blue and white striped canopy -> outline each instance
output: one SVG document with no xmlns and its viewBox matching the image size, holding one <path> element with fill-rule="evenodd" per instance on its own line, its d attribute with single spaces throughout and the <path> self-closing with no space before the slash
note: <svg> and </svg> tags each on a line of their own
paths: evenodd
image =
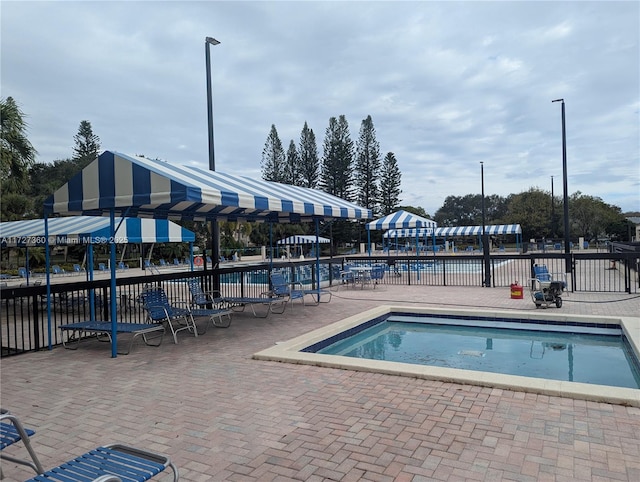
<svg viewBox="0 0 640 482">
<path fill-rule="evenodd" d="M 461 226 L 457 227 L 439 227 L 435 229 L 435 237 L 441 237 L 470 236 L 482 234 L 482 226 Z M 522 234 L 522 230 L 520 224 L 513 224 L 509 225 L 486 225 L 485 228 L 488 235 L 499 235 Z M 390 230 L 384 233 L 383 237 L 388 238 L 412 238 L 416 236 L 416 229 L 404 229 L 400 230 Z M 434 234 L 430 229 L 418 229 L 417 235 L 421 237 Z"/>
<path fill-rule="evenodd" d="M 115 225 L 117 229 L 114 237 L 110 236 L 110 218 L 91 216 L 72 216 L 61 218 L 48 218 L 49 245 L 107 244 L 112 240 L 117 243 L 192 242 L 196 240 L 194 233 L 169 220 L 153 219 L 125 218 L 121 224 L 121 218 L 115 218 Z M 0 223 L 0 242 L 3 247 L 22 247 L 45 246 L 45 223 L 43 219 L 6 222 Z"/>
<path fill-rule="evenodd" d="M 45 201 L 44 210 L 45 214 L 72 214 L 104 215 L 114 209 L 116 214 L 131 217 L 144 217 L 203 221 L 212 219 L 283 222 L 302 222 L 314 219 L 344 218 L 353 219 L 371 219 L 371 211 L 321 191 L 206 170 L 191 166 L 174 165 L 158 160 L 152 160 L 109 151 L 105 151 L 94 161 L 77 174 Z"/>
<path fill-rule="evenodd" d="M 366 225 L 366 230 L 386 230 L 393 229 L 416 228 L 433 228 L 437 227 L 437 223 L 435 221 L 401 210 L 376 220 L 372 221 Z"/>
<path fill-rule="evenodd" d="M 457 236 L 482 235 L 482 226 L 459 226 L 457 227 L 444 227 L 436 229 L 436 236 L 442 237 L 449 236 Z M 512 224 L 508 225 L 485 225 L 485 230 L 488 235 L 499 235 L 522 234 L 522 230 L 520 224 Z"/>
<path fill-rule="evenodd" d="M 309 244 L 316 244 L 316 237 L 313 235 L 294 235 L 277 241 L 277 244 L 286 245 Z M 318 243 L 330 243 L 330 239 L 323 237 L 318 237 Z"/>
<path fill-rule="evenodd" d="M 415 238 L 416 236 L 420 237 L 431 236 L 435 233 L 433 228 L 418 228 L 416 229 L 398 229 L 390 230 L 386 231 L 383 235 L 384 238 Z M 435 231 L 437 232 L 438 227 Z"/>
</svg>

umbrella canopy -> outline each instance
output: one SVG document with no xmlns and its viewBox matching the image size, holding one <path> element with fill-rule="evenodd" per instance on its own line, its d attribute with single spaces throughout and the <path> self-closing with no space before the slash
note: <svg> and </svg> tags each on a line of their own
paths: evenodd
<svg viewBox="0 0 640 482">
<path fill-rule="evenodd" d="M 401 210 L 366 224 L 366 230 L 384 230 L 410 228 L 434 228 L 438 226 L 436 222 L 403 210 Z"/>
<path fill-rule="evenodd" d="M 316 219 L 344 218 L 349 219 L 371 219 L 371 211 L 321 191 L 206 170 L 191 166 L 182 166 L 110 151 L 106 151 L 77 174 L 45 201 L 44 210 L 46 215 L 57 213 L 67 215 L 105 215 L 112 212 L 122 216 L 179 219 L 203 221 L 216 219 L 234 221 L 306 222 Z"/>
<path fill-rule="evenodd" d="M 115 218 L 115 224 L 119 227 L 113 238 L 110 233 L 110 222 L 108 218 L 93 216 L 73 216 L 61 218 L 52 218 L 48 220 L 48 245 L 108 244 L 112 238 L 117 244 L 130 243 L 194 242 L 196 237 L 194 233 L 169 220 L 155 219 L 126 218 L 121 222 L 122 218 Z M 5 222 L 0 223 L 0 242 L 3 247 L 28 247 L 45 245 L 45 221 L 41 219 Z"/>
<path fill-rule="evenodd" d="M 313 235 L 297 235 L 291 236 L 277 241 L 277 244 L 286 245 L 309 244 L 316 243 L 316 237 Z M 318 237 L 317 240 L 320 243 L 330 243 L 330 238 Z"/>
</svg>

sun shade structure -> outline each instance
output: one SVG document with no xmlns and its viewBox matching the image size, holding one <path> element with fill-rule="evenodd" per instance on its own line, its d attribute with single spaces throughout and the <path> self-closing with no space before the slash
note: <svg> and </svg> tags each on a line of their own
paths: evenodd
<svg viewBox="0 0 640 482">
<path fill-rule="evenodd" d="M 191 166 L 181 166 L 110 151 L 105 151 L 94 161 L 77 174 L 45 201 L 44 212 L 48 215 L 56 213 L 66 215 L 105 215 L 113 211 L 117 215 L 132 217 L 144 217 L 201 221 L 217 219 L 231 221 L 307 222 L 316 219 L 342 218 L 347 219 L 371 219 L 371 211 L 321 191 L 206 170 Z"/>
<path fill-rule="evenodd" d="M 439 227 L 435 229 L 435 236 L 437 237 L 482 235 L 482 226 L 459 226 L 457 227 Z M 430 230 L 424 229 L 397 229 L 391 230 L 384 233 L 383 237 L 388 238 L 413 238 L 417 235 L 421 237 L 432 234 Z M 522 230 L 520 224 L 514 224 L 510 225 L 485 225 L 487 234 L 492 235 L 515 235 L 522 234 Z"/>
<path fill-rule="evenodd" d="M 317 235 L 321 219 L 370 219 L 372 215 L 370 210 L 318 190 L 287 185 L 188 166 L 182 166 L 106 150 L 44 202 L 45 226 L 45 238 L 48 238 L 48 217 L 55 214 L 72 215 L 109 216 L 111 237 L 119 230 L 115 216 L 203 221 L 217 220 L 278 223 L 293 222 L 315 222 Z M 110 244 L 111 276 L 111 290 L 112 357 L 117 357 L 117 320 L 115 266 L 115 242 Z M 50 306 L 50 281 L 47 269 L 47 299 Z M 51 332 L 51 314 L 48 308 L 48 325 Z M 319 273 L 319 257 L 315 263 Z"/>
<path fill-rule="evenodd" d="M 277 241 L 277 244 L 285 245 L 308 244 L 315 244 L 316 242 L 325 244 L 330 242 L 329 238 L 322 237 L 318 237 L 316 241 L 316 236 L 310 235 L 296 235 L 294 236 L 290 236 L 286 238 Z"/>
<path fill-rule="evenodd" d="M 48 245 L 65 245 L 108 244 L 111 239 L 117 244 L 134 243 L 195 242 L 195 234 L 172 221 L 160 219 L 149 219 L 127 218 L 121 223 L 121 218 L 115 218 L 115 224 L 121 226 L 112 238 L 110 224 L 109 218 L 93 216 L 73 216 L 61 218 L 48 218 Z M 0 223 L 0 242 L 3 247 L 28 247 L 45 245 L 45 223 L 44 219 L 4 222 Z"/>
<path fill-rule="evenodd" d="M 438 224 L 434 221 L 414 214 L 401 210 L 366 224 L 367 231 L 376 230 L 402 229 L 405 228 L 436 228 Z"/>
</svg>

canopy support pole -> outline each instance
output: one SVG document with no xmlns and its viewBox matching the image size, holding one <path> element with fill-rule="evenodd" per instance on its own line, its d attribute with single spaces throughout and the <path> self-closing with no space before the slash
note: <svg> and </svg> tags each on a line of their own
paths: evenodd
<svg viewBox="0 0 640 482">
<path fill-rule="evenodd" d="M 44 220 L 45 250 L 45 265 L 46 287 L 47 311 L 47 319 L 48 341 L 48 349 L 52 351 L 52 330 L 51 295 L 50 272 L 50 264 L 48 228 L 48 217 L 45 213 Z M 28 275 L 28 264 L 27 266 L 27 277 Z"/>
<path fill-rule="evenodd" d="M 320 303 L 320 279 L 321 281 L 320 272 L 320 254 L 319 249 L 320 251 L 319 242 L 319 220 L 317 217 L 315 220 L 316 246 L 316 279 L 317 299 Z"/>
<path fill-rule="evenodd" d="M 117 312 L 116 287 L 116 254 L 115 235 L 116 231 L 115 222 L 115 212 L 114 208 L 110 208 L 110 229 L 112 234 L 110 241 L 110 270 L 111 274 L 110 287 L 111 337 L 112 359 L 117 357 Z"/>
</svg>

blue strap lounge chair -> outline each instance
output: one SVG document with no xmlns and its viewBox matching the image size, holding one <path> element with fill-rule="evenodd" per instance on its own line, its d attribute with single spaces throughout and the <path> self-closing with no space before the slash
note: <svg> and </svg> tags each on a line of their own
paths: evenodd
<svg viewBox="0 0 640 482">
<path fill-rule="evenodd" d="M 64 335 L 62 336 L 63 346 L 68 349 L 77 349 L 80 341 L 88 336 L 96 336 L 98 340 L 111 342 L 112 324 L 108 321 L 82 321 L 59 326 L 63 333 L 68 332 L 66 339 Z M 116 325 L 116 335 L 123 334 L 131 335 L 128 346 L 125 350 L 119 350 L 118 354 L 125 355 L 129 354 L 135 340 L 140 335 L 147 346 L 159 346 L 162 342 L 165 333 L 165 329 L 163 325 L 158 323 L 151 324 L 147 323 L 130 323 L 118 322 Z"/>
<path fill-rule="evenodd" d="M 55 468 L 31 478 L 27 482 L 63 481 L 94 482 L 98 481 L 102 482 L 124 480 L 146 481 L 159 474 L 168 467 L 172 469 L 174 482 L 179 481 L 179 473 L 177 468 L 171 461 L 169 457 L 133 447 L 119 444 L 114 444 L 96 448 L 82 455 Z"/>
<path fill-rule="evenodd" d="M 201 287 L 199 278 L 190 278 L 187 282 L 191 296 L 191 313 L 194 318 L 199 317 L 208 317 L 210 322 L 216 327 L 228 328 L 231 323 L 231 310 L 225 304 L 223 299 L 218 292 L 205 292 Z"/>
<path fill-rule="evenodd" d="M 196 338 L 198 334 L 188 303 L 180 302 L 173 304 L 170 303 L 166 294 L 162 288 L 153 288 L 143 291 L 140 295 L 140 300 L 144 309 L 147 314 L 147 322 L 153 324 L 160 323 L 168 325 L 174 339 L 174 343 L 177 344 L 177 333 L 184 330 L 191 332 Z"/>
<path fill-rule="evenodd" d="M 305 289 L 301 283 L 296 282 L 292 283 L 288 283 L 282 273 L 274 272 L 270 276 L 272 288 L 272 292 L 277 296 L 292 302 L 297 299 L 301 300 L 304 306 L 307 304 L 306 296 L 310 296 L 312 300 L 312 305 L 317 305 L 324 296 L 325 301 L 322 302 L 329 302 L 331 298 L 331 292 L 326 290 L 316 289 Z"/>
<path fill-rule="evenodd" d="M 35 431 L 24 427 L 18 418 L 4 409 L 0 409 L 0 459 L 6 460 L 32 468 L 37 473 L 45 472 L 35 452 L 31 446 L 30 437 L 35 434 Z M 5 449 L 6 448 L 21 441 L 29 454 L 31 461 L 6 454 Z M 0 467 L 0 478 L 2 478 L 2 472 Z"/>
</svg>

